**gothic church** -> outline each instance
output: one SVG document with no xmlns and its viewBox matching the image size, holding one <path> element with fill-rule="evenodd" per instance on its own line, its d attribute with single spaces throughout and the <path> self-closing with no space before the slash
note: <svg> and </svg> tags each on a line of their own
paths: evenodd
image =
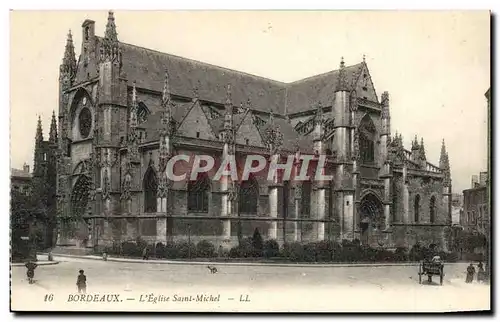
<svg viewBox="0 0 500 322">
<path fill-rule="evenodd" d="M 110 11 L 104 37 L 95 34 L 95 21 L 83 21 L 81 52 L 77 61 L 71 32 L 68 36 L 63 61 L 60 67 L 58 129 L 51 137 L 57 138 L 57 209 L 59 246 L 85 243 L 87 247 L 134 239 L 139 236 L 150 242 L 165 242 L 190 238 L 193 242 L 207 240 L 224 247 L 235 246 L 240 238 L 250 236 L 257 227 L 265 239 L 276 239 L 279 243 L 358 239 L 364 244 L 380 247 L 410 247 L 417 242 L 425 244 L 434 243 L 446 250 L 451 217 L 451 182 L 448 156 L 443 142 L 439 166 L 427 161 L 423 139 L 414 139 L 410 151 L 403 146 L 401 135 L 391 133 L 389 92 L 377 96 L 366 61 L 348 66 L 342 60 L 338 69 L 291 83 L 284 83 L 124 43 L 119 40 L 114 15 Z M 330 182 L 293 182 L 254 176 L 239 182 L 214 182 L 205 174 L 195 180 L 169 181 L 164 172 L 169 159 L 178 154 L 207 154 L 220 159 L 229 154 L 241 159 L 250 154 L 259 154 L 286 162 L 286 156 L 296 154 L 326 155 L 328 173 L 334 177 Z"/>
</svg>

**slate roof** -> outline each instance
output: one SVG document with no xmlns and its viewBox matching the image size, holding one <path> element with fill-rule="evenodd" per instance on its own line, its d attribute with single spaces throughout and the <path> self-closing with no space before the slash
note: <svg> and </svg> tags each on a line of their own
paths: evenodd
<svg viewBox="0 0 500 322">
<path fill-rule="evenodd" d="M 253 110 L 268 112 L 272 109 L 275 114 L 290 114 L 313 109 L 320 100 L 324 107 L 331 106 L 333 95 L 339 72 L 335 70 L 291 83 L 285 83 L 201 62 L 186 58 L 120 42 L 122 53 L 123 64 L 122 68 L 125 73 L 130 85 L 136 80 L 136 87 L 162 92 L 165 68 L 167 68 L 170 78 L 170 88 L 172 94 L 186 97 L 192 97 L 196 87 L 200 100 L 221 104 L 225 102 L 227 84 L 231 84 L 232 92 L 232 100 L 235 107 L 245 103 L 250 99 Z M 348 82 L 352 87 L 364 63 L 345 67 Z M 96 49 L 100 46 L 103 37 L 96 37 Z"/>
<path fill-rule="evenodd" d="M 339 70 L 334 70 L 329 72 L 304 79 L 288 84 L 287 87 L 286 114 L 291 114 L 307 110 L 312 110 L 320 101 L 323 107 L 331 106 L 333 101 L 334 90 L 338 81 Z M 353 89 L 355 81 L 359 75 L 364 63 L 360 63 L 355 65 L 345 67 L 346 76 L 348 84 L 350 84 Z"/>
</svg>

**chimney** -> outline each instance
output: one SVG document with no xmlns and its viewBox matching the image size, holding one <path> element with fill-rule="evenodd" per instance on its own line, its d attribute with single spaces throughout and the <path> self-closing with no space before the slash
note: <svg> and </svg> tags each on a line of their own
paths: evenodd
<svg viewBox="0 0 500 322">
<path fill-rule="evenodd" d="M 28 173 L 30 173 L 30 168 L 28 164 L 26 163 L 24 163 L 23 168 L 23 172 Z"/>
<path fill-rule="evenodd" d="M 476 184 L 477 186 L 479 182 L 478 175 L 472 175 L 471 186 L 471 188 L 475 188 L 476 186 Z"/>
</svg>

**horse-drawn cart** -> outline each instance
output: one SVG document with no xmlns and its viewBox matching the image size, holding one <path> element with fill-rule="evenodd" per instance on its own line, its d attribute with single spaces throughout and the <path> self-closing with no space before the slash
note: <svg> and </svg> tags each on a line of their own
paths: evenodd
<svg viewBox="0 0 500 322">
<path fill-rule="evenodd" d="M 444 267 L 443 263 L 439 262 L 429 261 L 422 261 L 421 263 L 420 261 L 418 276 L 419 274 L 419 284 L 423 283 L 422 282 L 422 275 L 427 275 L 429 284 L 430 283 L 432 283 L 432 277 L 435 276 L 439 276 L 440 278 L 440 285 L 444 284 L 443 283 L 444 275 Z"/>
</svg>

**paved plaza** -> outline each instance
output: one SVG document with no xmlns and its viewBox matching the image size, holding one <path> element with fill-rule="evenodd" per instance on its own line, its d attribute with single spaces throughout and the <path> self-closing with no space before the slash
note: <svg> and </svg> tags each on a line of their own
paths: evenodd
<svg viewBox="0 0 500 322">
<path fill-rule="evenodd" d="M 489 286 L 475 283 L 470 285 L 464 283 L 467 264 L 448 264 L 445 268 L 445 280 L 443 286 L 438 285 L 438 277 L 435 285 L 419 285 L 418 280 L 418 267 L 408 266 L 364 267 L 283 267 L 261 266 L 235 266 L 217 265 L 218 274 L 211 274 L 205 265 L 107 262 L 102 261 L 56 257 L 60 264 L 37 267 L 35 278 L 36 283 L 32 285 L 27 284 L 25 267 L 12 267 L 12 309 L 47 310 L 119 310 L 174 311 L 252 311 L 355 311 L 450 311 L 476 309 L 490 309 Z M 88 284 L 87 294 L 94 296 L 82 299 L 69 294 L 76 294 L 76 277 L 80 269 L 84 269 Z M 117 296 L 102 297 L 113 294 Z"/>
</svg>

